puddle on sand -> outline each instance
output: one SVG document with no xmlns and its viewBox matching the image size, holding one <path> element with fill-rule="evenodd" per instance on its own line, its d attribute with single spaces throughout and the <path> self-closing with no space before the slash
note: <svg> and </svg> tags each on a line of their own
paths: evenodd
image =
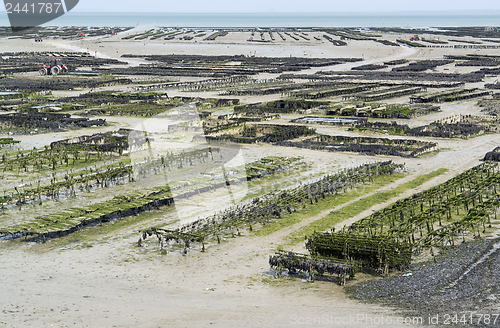
<svg viewBox="0 0 500 328">
<path fill-rule="evenodd" d="M 297 119 L 294 121 L 301 122 L 307 122 L 322 123 L 322 122 L 326 123 L 341 124 L 341 123 L 346 124 L 353 124 L 361 121 L 357 119 L 332 118 L 314 117 L 304 117 L 302 118 Z"/>
</svg>

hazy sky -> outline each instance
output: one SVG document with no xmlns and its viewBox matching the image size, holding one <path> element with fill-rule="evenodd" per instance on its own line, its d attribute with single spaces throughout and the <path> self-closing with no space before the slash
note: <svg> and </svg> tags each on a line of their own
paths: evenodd
<svg viewBox="0 0 500 328">
<path fill-rule="evenodd" d="M 87 12 L 202 12 L 219 12 L 266 13 L 295 12 L 299 13 L 308 12 L 322 13 L 327 12 L 407 12 L 450 11 L 485 11 L 500 10 L 500 0 L 476 0 L 472 1 L 458 0 L 385 0 L 381 1 L 367 0 L 350 0 L 345 1 L 333 0 L 246 0 L 242 1 L 232 0 L 172 0 L 80 0 L 74 11 Z"/>
</svg>

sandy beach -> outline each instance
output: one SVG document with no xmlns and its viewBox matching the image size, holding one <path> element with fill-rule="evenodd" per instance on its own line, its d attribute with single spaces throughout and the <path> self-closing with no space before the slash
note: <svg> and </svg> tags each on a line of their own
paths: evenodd
<svg viewBox="0 0 500 328">
<path fill-rule="evenodd" d="M 304 277 L 276 279 L 268 263 L 269 256 L 285 243 L 290 234 L 336 210 L 381 191 L 393 189 L 422 175 L 445 167 L 448 171 L 414 189 L 410 189 L 384 203 L 378 204 L 337 225 L 337 229 L 351 224 L 396 201 L 441 183 L 479 164 L 486 153 L 500 144 L 500 134 L 485 134 L 472 139 L 426 137 L 426 141 L 439 143 L 440 152 L 416 158 L 405 158 L 381 155 L 373 156 L 351 153 L 324 152 L 266 144 L 242 146 L 242 151 L 248 162 L 268 156 L 301 156 L 311 165 L 301 178 L 305 179 L 378 160 L 387 160 L 406 165 L 408 175 L 341 205 L 305 219 L 299 223 L 263 236 L 244 231 L 240 237 L 223 240 L 221 244 L 209 244 L 205 253 L 197 245 L 184 256 L 179 248 L 161 256 L 157 243 L 145 243 L 145 247 L 136 247 L 139 231 L 154 222 L 167 221 L 175 216 L 175 211 L 160 209 L 144 214 L 147 220 L 122 225 L 121 221 L 113 221 L 41 243 L 26 242 L 21 239 L 0 241 L 0 327 L 294 327 L 317 326 L 360 327 L 388 327 L 413 326 L 397 322 L 406 316 L 398 309 L 354 300 L 345 295 L 343 287 L 328 281 L 307 282 Z M 67 40 L 46 38 L 41 44 L 29 39 L 0 39 L 1 52 L 86 52 L 98 58 L 109 58 L 127 62 L 131 67 L 149 63 L 145 58 L 124 58 L 123 54 L 146 55 L 240 55 L 262 57 L 339 58 L 362 58 L 362 61 L 322 67 L 314 67 L 293 73 L 307 75 L 322 71 L 348 71 L 353 67 L 402 59 L 410 60 L 440 59 L 449 54 L 465 56 L 472 51 L 476 54 L 500 55 L 500 49 L 469 49 L 393 47 L 369 41 L 348 40 L 348 46 L 338 47 L 321 38 L 323 32 L 308 32 L 309 41 L 277 38 L 275 42 L 249 42 L 251 32 L 233 32 L 215 41 L 122 40 L 126 36 L 147 31 L 140 26 L 118 35 Z M 441 111 L 410 119 L 388 119 L 383 121 L 420 126 L 454 115 L 483 114 L 475 99 L 441 104 Z M 55 141 L 90 134 L 88 129 L 33 135 L 15 135 L 25 149 L 43 147 Z M 111 131 L 138 126 L 144 118 L 121 116 L 94 116 L 105 119 L 111 125 L 91 128 L 91 133 Z M 347 127 L 315 125 L 317 132 L 325 135 L 366 136 L 371 132 L 347 131 Z M 220 96 L 216 91 L 184 91 L 176 88 L 167 90 L 169 96 L 229 98 Z M 238 97 L 243 104 L 281 99 L 280 93 L 261 96 L 251 95 Z M 130 85 L 116 85 L 99 88 L 93 91 L 129 92 L 134 88 Z M 436 72 L 454 71 L 467 74 L 472 68 L 450 65 L 437 67 Z M 261 124 L 289 124 L 290 120 L 304 115 L 284 114 L 280 118 Z M 90 91 L 83 88 L 79 90 L 54 91 L 54 96 L 76 96 Z M 467 83 L 463 87 L 478 87 L 496 80 L 498 76 L 487 76 L 483 82 Z M 387 32 L 382 38 L 393 42 L 408 35 Z M 271 181 L 250 188 L 249 193 L 257 193 L 262 187 L 271 188 L 275 182 Z M 254 79 L 273 79 L 281 74 L 259 73 Z M 23 213 L 38 213 L 37 205 L 29 204 Z M 288 249 L 306 253 L 302 242 Z M 283 176 L 278 182 L 286 184 L 295 178 Z M 360 274 L 356 281 L 373 279 L 370 275 Z M 61 203 L 71 206 L 72 199 L 62 199 Z M 368 317 L 381 319 L 370 324 L 366 322 Z M 147 76 L 133 76 L 138 80 L 147 80 Z M 386 134 L 385 138 L 395 139 L 401 137 Z M 395 103 L 402 102 L 402 98 L 390 99 Z M 31 72 L 18 75 L 34 76 Z M 409 135 L 406 139 L 420 139 Z"/>
</svg>

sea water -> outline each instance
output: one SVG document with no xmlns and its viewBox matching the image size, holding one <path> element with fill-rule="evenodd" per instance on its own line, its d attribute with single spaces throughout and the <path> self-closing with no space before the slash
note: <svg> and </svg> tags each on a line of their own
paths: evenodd
<svg viewBox="0 0 500 328">
<path fill-rule="evenodd" d="M 496 27 L 500 26 L 500 12 L 484 12 L 423 13 L 298 13 L 201 13 L 94 13 L 70 12 L 61 17 L 47 23 L 43 26 L 106 26 L 110 27 L 117 26 L 137 26 L 180 27 L 264 27 L 397 27 L 414 28 L 464 26 L 491 26 Z M 10 26 L 6 12 L 0 12 L 0 26 Z"/>
</svg>

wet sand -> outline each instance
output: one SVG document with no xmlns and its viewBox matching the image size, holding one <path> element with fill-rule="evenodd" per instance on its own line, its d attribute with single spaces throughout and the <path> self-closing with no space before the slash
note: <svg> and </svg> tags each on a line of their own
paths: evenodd
<svg viewBox="0 0 500 328">
<path fill-rule="evenodd" d="M 245 236 L 224 241 L 219 245 L 209 245 L 205 253 L 194 250 L 183 256 L 177 251 L 161 256 L 157 249 L 135 247 L 141 223 L 108 234 L 104 233 L 94 238 L 85 238 L 85 234 L 70 235 L 44 244 L 35 244 L 18 241 L 0 241 L 0 309 L 0 326 L 11 327 L 273 327 L 306 326 L 308 320 L 323 320 L 316 326 L 397 327 L 398 312 L 389 306 L 368 304 L 347 298 L 342 287 L 330 282 L 316 281 L 313 285 L 298 279 L 273 279 L 267 259 L 297 226 L 262 237 Z M 328 42 L 262 44 L 245 42 L 248 36 L 242 33 L 223 41 L 198 43 L 122 41 L 120 36 L 90 40 L 67 41 L 47 39 L 41 45 L 30 40 L 0 40 L 1 51 L 72 51 L 83 50 L 99 56 L 119 59 L 122 54 L 239 54 L 262 56 L 363 57 L 363 62 L 339 65 L 334 69 L 349 69 L 353 66 L 404 58 L 412 59 L 439 58 L 450 53 L 450 49 L 431 49 L 417 50 L 404 47 L 388 47 L 368 41 L 349 41 L 348 47 L 336 47 Z M 248 148 L 249 157 L 259 158 L 266 154 L 300 156 L 317 163 L 315 174 L 331 167 L 347 167 L 377 160 L 391 159 L 398 163 L 407 162 L 410 174 L 404 181 L 397 181 L 388 187 L 393 187 L 441 167 L 451 168 L 450 174 L 433 180 L 424 186 L 434 185 L 477 164 L 484 154 L 500 142 L 499 135 L 490 135 L 468 140 L 439 140 L 440 146 L 448 149 L 434 156 L 418 159 L 405 159 L 382 156 L 371 157 L 351 154 L 332 154 L 264 145 Z M 465 114 L 478 111 L 474 101 L 445 104 L 442 112 L 415 119 L 419 124 L 456 114 Z M 17 138 L 30 146 L 40 147 L 53 141 L 97 131 L 81 130 L 35 136 L 21 136 Z M 358 318 L 358 315 L 375 317 L 394 318 L 392 325 L 380 324 L 367 325 L 364 321 L 340 325 L 335 323 L 336 318 Z M 138 124 L 136 118 L 106 118 L 115 125 L 98 130 L 106 131 Z M 338 128 L 318 127 L 320 133 L 336 133 Z M 470 50 L 453 50 L 453 54 L 467 54 Z M 142 60 L 131 60 L 130 65 L 142 64 Z M 381 203 L 367 212 L 384 207 Z M 321 69 L 312 69 L 301 73 L 311 73 Z M 398 35 L 388 35 L 388 39 L 396 39 Z M 343 134 L 356 135 L 342 130 Z M 244 101 L 257 100 L 250 97 Z"/>
</svg>

